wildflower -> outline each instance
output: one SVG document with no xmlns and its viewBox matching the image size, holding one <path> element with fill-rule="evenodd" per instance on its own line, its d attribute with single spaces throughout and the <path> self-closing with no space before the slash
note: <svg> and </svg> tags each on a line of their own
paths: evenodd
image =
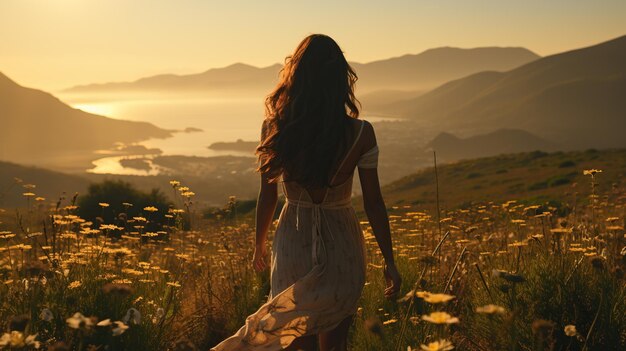
<svg viewBox="0 0 626 351">
<path fill-rule="evenodd" d="M 397 319 L 391 319 L 386 321 L 385 322 L 384 320 L 383 325 L 387 325 L 392 324 L 397 322 Z"/>
<path fill-rule="evenodd" d="M 40 319 L 44 321 L 48 322 L 52 321 L 54 317 L 52 312 L 48 308 L 44 308 L 41 312 L 39 316 Z"/>
<path fill-rule="evenodd" d="M 441 339 L 438 341 L 432 342 L 427 345 L 423 344 L 420 346 L 421 350 L 430 351 L 448 351 L 454 349 L 454 347 L 451 342 L 445 339 Z"/>
<path fill-rule="evenodd" d="M 159 209 L 153 206 L 148 206 L 143 208 L 145 209 L 143 210 L 150 212 L 157 212 L 158 210 Z"/>
<path fill-rule="evenodd" d="M 68 285 L 68 289 L 75 289 L 81 286 L 83 284 L 79 281 L 74 281 L 72 282 Z"/>
<path fill-rule="evenodd" d="M 120 230 L 124 229 L 123 227 L 119 227 L 115 225 L 111 224 L 101 224 L 99 227 L 100 230 L 106 230 L 104 229 L 113 230 Z"/>
<path fill-rule="evenodd" d="M 75 329 L 86 328 L 93 326 L 93 322 L 91 318 L 88 318 L 83 315 L 79 312 L 77 312 L 71 317 L 66 319 L 68 326 Z"/>
<path fill-rule="evenodd" d="M 35 195 L 34 193 L 30 192 L 25 192 L 24 191 L 23 196 L 28 197 L 34 197 Z"/>
<path fill-rule="evenodd" d="M 182 287 L 180 286 L 182 285 L 177 282 L 167 282 L 166 284 L 169 286 L 177 288 Z"/>
<path fill-rule="evenodd" d="M 433 304 L 444 303 L 449 301 L 455 298 L 455 296 L 441 293 L 437 293 L 439 294 L 429 294 L 422 298 L 427 302 Z"/>
<path fill-rule="evenodd" d="M 497 305 L 491 304 L 486 305 L 481 307 L 477 307 L 476 310 L 477 313 L 492 314 L 497 313 L 501 314 L 505 313 L 505 309 L 502 307 Z"/>
<path fill-rule="evenodd" d="M 445 312 L 433 312 L 429 315 L 426 315 L 422 316 L 422 319 L 428 322 L 436 324 L 451 324 L 458 323 L 459 319 L 456 317 L 454 317 L 449 314 Z"/>
<path fill-rule="evenodd" d="M 37 334 L 26 336 L 20 331 L 10 331 L 12 332 L 3 334 L 0 338 L 0 347 L 10 346 L 8 348 L 22 348 L 28 346 L 32 346 L 35 348 L 40 348 L 40 342 L 35 340 Z"/>
<path fill-rule="evenodd" d="M 106 319 L 104 320 L 103 320 L 97 323 L 97 326 L 99 326 L 103 327 L 111 325 L 111 321 L 110 319 Z"/>
<path fill-rule="evenodd" d="M 565 334 L 570 337 L 576 336 L 577 334 L 576 326 L 574 325 L 566 325 L 564 329 Z"/>
<path fill-rule="evenodd" d="M 420 298 L 424 298 L 430 294 L 429 292 L 425 291 L 418 291 L 414 293 L 416 294 L 415 295 Z"/>
<path fill-rule="evenodd" d="M 104 208 L 107 207 L 109 207 L 109 204 L 104 202 L 100 202 L 99 205 L 100 206 Z"/>
<path fill-rule="evenodd" d="M 171 180 L 170 182 L 169 180 L 169 184 L 173 187 L 176 188 L 174 187 L 180 186 L 181 182 L 180 184 L 180 181 L 175 180 Z"/>
<path fill-rule="evenodd" d="M 116 326 L 117 327 L 113 328 L 112 333 L 113 336 L 118 336 L 124 333 L 129 327 L 129 326 L 124 323 L 120 321 L 115 321 Z"/>
<path fill-rule="evenodd" d="M 573 228 L 554 228 L 549 230 L 553 233 L 557 233 L 562 234 L 571 233 L 573 230 Z"/>
<path fill-rule="evenodd" d="M 595 174 L 603 172 L 601 171 L 603 170 L 595 169 L 591 169 L 589 170 L 585 170 L 583 171 L 583 175 L 591 175 L 592 177 L 596 175 Z"/>
</svg>

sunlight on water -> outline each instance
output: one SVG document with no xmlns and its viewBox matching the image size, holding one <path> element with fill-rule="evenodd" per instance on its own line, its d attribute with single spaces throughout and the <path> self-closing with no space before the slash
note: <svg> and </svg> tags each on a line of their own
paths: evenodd
<svg viewBox="0 0 626 351">
<path fill-rule="evenodd" d="M 82 110 L 82 111 L 94 114 L 99 115 L 115 118 L 116 113 L 115 106 L 111 104 L 107 103 L 80 103 L 76 104 L 72 104 L 72 107 Z"/>
<path fill-rule="evenodd" d="M 254 156 L 250 153 L 225 150 L 212 150 L 207 147 L 216 142 L 233 142 L 240 138 L 246 141 L 258 141 L 260 134 L 260 128 L 264 115 L 263 99 L 258 97 L 223 97 L 209 96 L 199 97 L 145 96 L 98 94 L 89 95 L 67 95 L 62 98 L 75 108 L 88 112 L 113 118 L 148 122 L 165 129 L 180 130 L 170 138 L 145 140 L 137 143 L 148 148 L 157 148 L 163 151 L 163 155 L 201 156 L 207 157 L 225 155 Z M 129 156 L 108 156 L 94 161 L 95 167 L 86 171 L 93 173 L 110 173 L 130 175 L 158 175 L 159 171 L 154 165 L 150 171 L 123 167 L 118 161 Z M 392 118 L 372 117 L 364 116 L 368 121 L 393 120 Z M 188 127 L 201 129 L 201 131 L 181 132 Z"/>
<path fill-rule="evenodd" d="M 148 156 L 138 155 L 136 156 L 118 156 L 106 157 L 93 161 L 94 168 L 86 170 L 88 173 L 105 174 L 135 175 L 145 176 L 152 175 L 156 175 L 160 173 L 159 168 L 151 163 Z M 144 170 L 140 169 L 123 167 L 119 162 L 120 160 L 125 159 L 143 158 L 144 156 L 150 166 L 151 170 Z"/>
</svg>

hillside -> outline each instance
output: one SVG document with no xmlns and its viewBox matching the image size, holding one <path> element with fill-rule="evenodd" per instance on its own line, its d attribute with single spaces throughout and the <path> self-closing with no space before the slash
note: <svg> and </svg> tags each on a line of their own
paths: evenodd
<svg viewBox="0 0 626 351">
<path fill-rule="evenodd" d="M 452 79 L 460 78 L 467 75 L 485 70 L 508 70 L 537 59 L 539 56 L 524 48 L 509 48 L 491 47 L 467 49 L 445 47 L 428 50 L 418 54 L 411 54 L 362 64 L 353 62 L 351 64 L 359 76 L 358 87 L 359 93 L 369 93 L 379 90 L 429 90 Z M 166 74 L 143 78 L 130 82 L 117 82 L 76 86 L 63 91 L 67 93 L 74 93 L 124 91 L 149 91 L 170 92 L 178 90 L 208 90 L 254 92 L 270 90 L 276 84 L 282 64 L 276 64 L 261 68 L 245 64 L 239 63 L 220 68 L 214 68 L 198 74 L 180 75 Z"/>
<path fill-rule="evenodd" d="M 89 160 L 94 159 L 92 152 L 98 149 L 108 149 L 116 142 L 130 143 L 151 138 L 163 138 L 171 136 L 171 131 L 161 129 L 150 123 L 120 120 L 92 114 L 70 107 L 51 94 L 38 90 L 20 86 L 5 75 L 0 73 L 0 144 L 0 160 L 40 166 L 58 166 L 62 164 L 71 164 L 80 163 L 85 165 L 82 169 L 90 167 Z"/>
<path fill-rule="evenodd" d="M 584 169 L 600 169 L 604 172 L 597 174 L 598 189 L 599 193 L 608 193 L 613 186 L 623 187 L 626 174 L 626 149 L 600 150 L 549 153 L 537 152 L 511 154 L 438 165 L 440 200 L 442 209 L 451 209 L 471 203 L 490 201 L 497 203 L 512 200 L 536 202 L 543 202 L 551 200 L 565 200 L 571 203 L 576 195 L 579 202 L 588 200 L 584 197 L 590 193 L 590 177 L 582 174 Z M 384 198 L 388 207 L 406 204 L 419 204 L 430 210 L 434 208 L 436 201 L 436 191 L 435 174 L 432 166 L 409 176 L 400 179 L 382 188 Z M 357 198 L 355 203 L 361 208 L 361 198 Z"/>
<path fill-rule="evenodd" d="M 22 194 L 28 191 L 22 186 L 26 184 L 34 184 L 36 187 L 30 191 L 36 194 L 37 197 L 46 197 L 46 203 L 56 202 L 64 193 L 67 199 L 71 199 L 75 192 L 84 193 L 87 189 L 89 181 L 84 177 L 57 172 L 37 167 L 19 165 L 11 162 L 6 162 L 0 161 L 0 208 L 25 207 L 27 202 L 26 197 Z M 33 198 L 30 199 L 32 204 Z"/>
<path fill-rule="evenodd" d="M 436 151 L 439 159 L 445 161 L 452 161 L 462 159 L 476 158 L 501 154 L 527 152 L 536 150 L 549 151 L 554 151 L 558 149 L 557 145 L 525 131 L 513 129 L 500 129 L 490 133 L 463 138 L 460 138 L 450 133 L 441 133 L 426 145 Z"/>
<path fill-rule="evenodd" d="M 396 103 L 383 112 L 394 113 L 426 123 L 435 124 L 442 130 L 476 130 L 483 131 L 504 128 L 520 128 L 570 148 L 588 148 L 626 147 L 626 141 L 622 133 L 626 128 L 626 101 L 623 94 L 626 88 L 626 35 L 594 46 L 566 52 L 542 58 L 506 72 L 482 72 L 447 83 L 421 96 Z"/>
</svg>

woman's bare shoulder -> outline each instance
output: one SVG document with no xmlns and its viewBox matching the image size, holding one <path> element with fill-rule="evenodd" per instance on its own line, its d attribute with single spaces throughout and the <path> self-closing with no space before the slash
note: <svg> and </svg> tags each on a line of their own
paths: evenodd
<svg viewBox="0 0 626 351">
<path fill-rule="evenodd" d="M 361 137 L 361 141 L 362 151 L 364 152 L 369 150 L 377 144 L 376 137 L 373 125 L 369 121 L 363 120 L 363 128 Z"/>
</svg>

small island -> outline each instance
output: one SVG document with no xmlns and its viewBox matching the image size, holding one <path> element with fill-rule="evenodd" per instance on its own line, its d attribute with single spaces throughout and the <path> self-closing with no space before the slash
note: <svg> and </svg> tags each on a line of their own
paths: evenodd
<svg viewBox="0 0 626 351">
<path fill-rule="evenodd" d="M 208 146 L 209 149 L 216 150 L 225 151 L 223 150 L 229 151 L 250 152 L 254 152 L 259 143 L 256 141 L 244 141 L 241 139 L 239 139 L 234 142 L 215 142 Z"/>
<path fill-rule="evenodd" d="M 149 171 L 153 168 L 152 167 L 150 163 L 147 159 L 143 158 L 124 158 L 119 160 L 119 163 L 125 168 L 131 168 L 140 170 Z"/>
</svg>

